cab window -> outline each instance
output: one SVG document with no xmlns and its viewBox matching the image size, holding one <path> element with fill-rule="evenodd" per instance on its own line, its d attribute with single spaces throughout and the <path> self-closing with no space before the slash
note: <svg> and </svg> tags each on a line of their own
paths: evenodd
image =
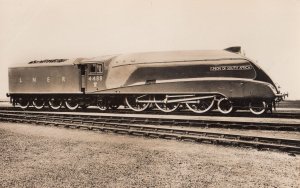
<svg viewBox="0 0 300 188">
<path fill-rule="evenodd" d="M 90 67 L 90 73 L 103 73 L 103 64 L 92 64 Z"/>
</svg>

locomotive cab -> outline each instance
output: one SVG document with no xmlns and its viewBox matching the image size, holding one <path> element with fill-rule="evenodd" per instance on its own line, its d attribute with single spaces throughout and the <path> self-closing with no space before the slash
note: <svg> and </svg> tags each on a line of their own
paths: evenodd
<svg viewBox="0 0 300 188">
<path fill-rule="evenodd" d="M 86 67 L 86 74 L 85 78 L 86 88 L 85 92 L 88 93 L 105 89 L 105 85 L 103 81 L 103 70 L 104 68 L 103 63 L 99 62 L 93 62 L 95 63 L 88 64 L 84 67 Z"/>
<path fill-rule="evenodd" d="M 84 92 L 87 94 L 92 94 L 96 92 L 102 91 L 107 89 L 106 84 L 106 79 L 109 67 L 110 61 L 114 56 L 99 56 L 101 57 L 97 57 L 89 59 L 85 59 L 77 63 L 81 68 L 82 76 L 82 88 L 84 88 Z"/>
</svg>

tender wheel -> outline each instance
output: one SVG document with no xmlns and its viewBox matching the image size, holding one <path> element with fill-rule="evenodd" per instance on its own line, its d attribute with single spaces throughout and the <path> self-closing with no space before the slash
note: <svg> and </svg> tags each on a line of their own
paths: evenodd
<svg viewBox="0 0 300 188">
<path fill-rule="evenodd" d="M 212 109 L 212 108 L 214 104 L 214 98 L 210 98 L 206 99 L 201 99 L 194 102 L 195 101 L 193 101 L 186 103 L 187 108 L 192 111 L 196 113 L 204 113 Z"/>
<path fill-rule="evenodd" d="M 146 110 L 150 104 L 150 102 L 138 102 L 138 100 L 145 100 L 149 101 L 150 99 L 150 97 L 146 95 L 141 95 L 143 96 L 137 96 L 139 97 L 133 96 L 128 96 L 125 98 L 125 102 L 128 107 L 132 110 L 138 112 L 140 112 Z"/>
<path fill-rule="evenodd" d="M 20 108 L 25 109 L 27 109 L 28 108 L 30 103 L 29 104 L 29 100 L 24 99 L 20 98 L 18 104 L 19 102 Z"/>
<path fill-rule="evenodd" d="M 255 102 L 250 102 L 249 104 L 249 108 L 252 113 L 256 115 L 260 115 L 266 112 L 267 106 L 265 102 L 263 101 L 257 101 Z"/>
<path fill-rule="evenodd" d="M 102 100 L 98 100 L 97 104 L 97 108 L 98 107 L 100 111 L 106 111 L 108 108 L 107 104 Z"/>
<path fill-rule="evenodd" d="M 61 108 L 62 104 L 62 101 L 60 99 L 52 98 L 49 100 L 49 105 L 51 109 L 55 110 L 59 110 L 57 109 Z"/>
<path fill-rule="evenodd" d="M 35 98 L 32 102 L 32 103 L 35 108 L 39 110 L 43 108 L 45 104 L 45 101 L 42 99 Z"/>
<path fill-rule="evenodd" d="M 223 98 L 219 100 L 218 103 L 218 109 L 221 113 L 226 114 L 228 114 L 232 112 L 233 110 L 233 106 L 231 102 L 231 100 L 230 102 L 227 98 Z"/>
<path fill-rule="evenodd" d="M 161 102 L 165 100 L 166 96 L 155 96 L 154 99 L 155 102 L 156 100 L 155 104 L 158 109 L 164 112 L 172 112 L 174 111 L 179 107 L 180 103 L 169 103 Z"/>
<path fill-rule="evenodd" d="M 70 110 L 76 110 L 79 106 L 78 102 L 75 100 L 71 98 L 68 98 L 65 102 L 66 107 Z"/>
</svg>

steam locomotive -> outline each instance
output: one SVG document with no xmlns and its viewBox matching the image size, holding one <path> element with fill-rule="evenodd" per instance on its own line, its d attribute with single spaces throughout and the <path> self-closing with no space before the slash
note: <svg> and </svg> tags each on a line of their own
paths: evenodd
<svg viewBox="0 0 300 188">
<path fill-rule="evenodd" d="M 9 91 L 7 95 L 13 105 L 25 109 L 31 106 L 37 109 L 50 108 L 54 110 L 65 108 L 72 110 L 79 108 L 85 109 L 89 106 L 96 106 L 102 111 L 109 109 L 116 109 L 121 105 L 138 112 L 155 108 L 163 112 L 172 112 L 179 109 L 186 109 L 196 113 L 204 113 L 216 109 L 225 115 L 240 109 L 248 109 L 254 114 L 259 115 L 272 110 L 276 102 L 282 101 L 285 95 L 280 92 L 272 80 L 260 67 L 240 53 L 240 47 L 231 47 L 224 50 L 180 51 L 136 53 L 105 56 L 90 58 L 60 59 L 33 61 L 22 65 L 9 68 Z"/>
</svg>

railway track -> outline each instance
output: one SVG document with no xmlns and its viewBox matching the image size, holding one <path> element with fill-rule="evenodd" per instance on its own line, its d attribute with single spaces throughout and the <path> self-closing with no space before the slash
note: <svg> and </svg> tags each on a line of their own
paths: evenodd
<svg viewBox="0 0 300 188">
<path fill-rule="evenodd" d="M 248 136 L 235 134 L 217 133 L 211 132 L 190 130 L 182 128 L 172 127 L 175 125 L 182 125 L 182 123 L 186 123 L 190 126 L 190 122 L 181 122 L 174 120 L 157 119 L 157 120 L 146 118 L 134 118 L 110 116 L 102 117 L 104 116 L 59 113 L 59 114 L 52 113 L 30 112 L 20 112 L 0 111 L 0 121 L 37 124 L 42 125 L 49 125 L 70 128 L 74 128 L 113 133 L 159 138 L 180 140 L 197 142 L 198 143 L 205 143 L 229 146 L 234 146 L 251 148 L 255 148 L 259 150 L 273 150 L 286 152 L 296 154 L 300 154 L 300 140 L 285 139 L 279 138 L 273 138 L 254 136 Z M 166 126 L 167 124 L 173 126 Z"/>
<path fill-rule="evenodd" d="M 163 114 L 172 115 L 178 115 L 199 116 L 208 116 L 229 117 L 227 116 L 236 117 L 241 117 L 262 118 L 275 118 L 296 119 L 300 119 L 300 113 L 295 113 L 277 112 L 265 114 L 258 116 L 246 111 L 240 111 L 227 115 L 222 114 L 217 111 L 208 112 L 203 114 L 198 114 L 188 111 L 174 111 L 176 112 L 165 113 Z M 91 108 L 85 109 L 83 110 L 79 108 L 79 109 L 75 110 L 75 112 L 79 112 L 84 113 L 82 112 L 91 113 L 110 113 L 131 114 L 146 114 L 144 113 L 150 114 L 154 114 L 154 115 L 158 114 L 162 114 L 162 112 L 158 110 L 151 110 L 143 112 L 136 112 L 126 108 L 114 110 L 101 111 L 100 112 L 98 108 Z M 20 108 L 8 107 L 0 107 L 0 110 L 22 111 L 24 111 L 24 110 Z M 34 108 L 30 108 L 25 111 L 34 111 L 39 112 L 42 110 L 38 110 Z M 69 110 L 65 108 L 61 108 L 63 109 L 59 109 L 59 112 L 69 112 Z M 45 109 L 43 110 L 50 111 L 54 111 L 50 109 Z"/>
<path fill-rule="evenodd" d="M 161 116 L 142 114 L 137 114 L 133 115 L 129 114 L 111 114 L 105 113 L 101 115 L 98 113 L 90 113 L 68 112 L 50 112 L 28 111 L 6 111 L 0 110 L 0 117 L 2 113 L 6 114 L 15 115 L 31 114 L 38 115 L 53 114 L 50 116 L 54 116 L 58 118 L 63 118 L 67 116 L 75 120 L 79 120 L 82 118 L 95 119 L 98 121 L 110 122 L 121 123 L 131 123 L 138 124 L 136 123 L 144 124 L 161 125 L 186 126 L 191 127 L 214 128 L 225 128 L 236 129 L 259 130 L 266 130 L 287 131 L 291 131 L 300 132 L 300 124 L 278 123 L 264 121 L 262 122 L 258 122 L 251 119 L 251 121 L 245 122 L 231 120 L 229 121 L 221 121 L 217 119 L 218 120 L 214 120 L 215 118 L 205 119 L 201 119 L 185 116 L 176 116 L 177 118 L 171 115 L 169 116 Z"/>
</svg>

